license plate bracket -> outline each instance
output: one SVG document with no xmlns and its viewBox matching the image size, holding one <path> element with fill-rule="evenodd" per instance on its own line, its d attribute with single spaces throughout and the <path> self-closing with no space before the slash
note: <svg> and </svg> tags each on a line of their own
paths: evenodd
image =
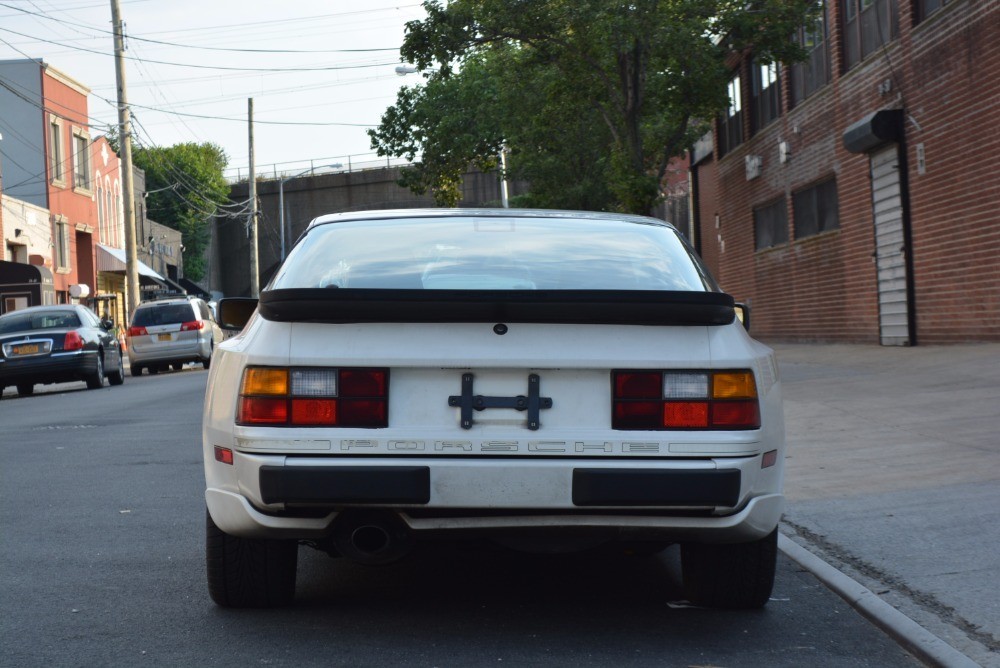
<svg viewBox="0 0 1000 668">
<path fill-rule="evenodd" d="M 462 395 L 449 396 L 448 401 L 449 406 L 461 408 L 461 427 L 468 430 L 473 427 L 472 410 L 480 411 L 493 408 L 514 409 L 518 411 L 527 411 L 527 426 L 529 430 L 535 431 L 539 429 L 540 423 L 540 409 L 550 409 L 554 403 L 550 397 L 540 397 L 540 378 L 538 374 L 528 374 L 528 396 L 520 395 L 512 397 L 492 397 L 472 394 L 474 377 L 472 373 L 465 373 L 462 377 Z"/>
</svg>

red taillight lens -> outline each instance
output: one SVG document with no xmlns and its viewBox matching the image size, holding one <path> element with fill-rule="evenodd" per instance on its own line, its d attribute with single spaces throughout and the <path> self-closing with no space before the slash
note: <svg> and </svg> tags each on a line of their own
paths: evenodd
<svg viewBox="0 0 1000 668">
<path fill-rule="evenodd" d="M 183 323 L 180 331 L 195 331 L 202 330 L 205 324 L 204 321 L 197 320 L 199 321 L 192 321 Z"/>
<path fill-rule="evenodd" d="M 245 397 L 241 399 L 239 414 L 237 419 L 240 424 L 256 425 L 265 424 L 283 424 L 287 422 L 288 414 L 288 401 L 283 398 Z"/>
<path fill-rule="evenodd" d="M 74 331 L 68 331 L 64 338 L 63 349 L 67 351 L 81 350 L 84 346 L 84 342 L 78 332 Z"/>
<path fill-rule="evenodd" d="M 340 399 L 340 417 L 339 426 L 344 426 L 374 428 L 387 426 L 387 405 L 385 399 L 358 400 L 354 399 Z"/>
<path fill-rule="evenodd" d="M 337 399 L 299 399 L 292 399 L 292 406 L 291 423 L 297 425 L 324 425 L 335 426 L 337 422 Z"/>
<path fill-rule="evenodd" d="M 340 369 L 339 385 L 340 389 L 339 393 L 340 397 L 384 397 L 386 393 L 386 370 L 378 370 L 366 369 L 362 370 Z"/>
<path fill-rule="evenodd" d="M 705 428 L 709 426 L 709 402 L 664 402 L 663 407 L 663 427 L 678 429 L 692 429 Z"/>
<path fill-rule="evenodd" d="M 623 399 L 660 399 L 662 395 L 662 372 L 651 373 L 635 372 L 624 372 L 616 374 L 615 381 L 615 397 Z"/>
<path fill-rule="evenodd" d="M 360 369 L 247 367 L 241 383 L 240 405 L 237 420 L 239 424 L 277 426 L 326 426 L 375 428 L 387 426 L 388 369 Z"/>
<path fill-rule="evenodd" d="M 715 402 L 712 407 L 712 418 L 711 422 L 713 427 L 724 428 L 732 427 L 739 428 L 760 428 L 759 406 L 757 400 L 749 401 Z"/>
<path fill-rule="evenodd" d="M 613 425 L 615 429 L 646 430 L 662 429 L 662 400 L 654 401 L 624 402 L 615 403 L 614 408 Z"/>
<path fill-rule="evenodd" d="M 148 333 L 146 328 L 139 326 L 131 326 L 129 329 L 129 337 L 138 336 L 144 336 Z"/>
<path fill-rule="evenodd" d="M 612 380 L 613 392 L 612 428 L 622 430 L 723 430 L 760 428 L 760 413 L 753 373 L 747 370 L 727 371 L 667 371 L 613 371 Z"/>
</svg>

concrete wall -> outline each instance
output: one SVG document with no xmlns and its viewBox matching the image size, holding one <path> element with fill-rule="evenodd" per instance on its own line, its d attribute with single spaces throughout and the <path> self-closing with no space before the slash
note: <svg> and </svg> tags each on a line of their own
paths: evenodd
<svg viewBox="0 0 1000 668">
<path fill-rule="evenodd" d="M 404 208 L 430 208 L 436 206 L 431 195 L 418 196 L 398 185 L 399 168 L 394 167 L 347 173 L 336 173 L 296 178 L 285 182 L 284 189 L 287 251 L 313 218 L 325 214 L 349 211 Z M 246 215 L 238 219 L 218 218 L 214 231 L 207 289 L 221 291 L 227 296 L 248 296 L 250 283 L 249 244 Z M 279 222 L 279 180 L 258 180 L 257 187 L 260 212 L 258 232 L 259 267 L 262 287 L 272 274 L 280 259 L 281 238 Z M 499 206 L 500 186 L 497 174 L 474 172 L 465 175 L 461 207 Z M 248 200 L 248 183 L 233 184 L 230 197 L 235 203 Z M 512 196 L 521 192 L 523 185 L 513 184 L 510 192 Z"/>
</svg>

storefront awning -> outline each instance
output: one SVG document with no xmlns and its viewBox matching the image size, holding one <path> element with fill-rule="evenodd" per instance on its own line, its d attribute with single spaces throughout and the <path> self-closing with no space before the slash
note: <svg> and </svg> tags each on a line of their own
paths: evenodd
<svg viewBox="0 0 1000 668">
<path fill-rule="evenodd" d="M 126 273 L 126 258 L 124 249 L 113 248 L 102 244 L 97 244 L 97 272 Z M 136 259 L 137 269 L 141 283 L 145 285 L 154 285 L 160 287 L 167 288 L 164 278 L 147 265 Z"/>
</svg>

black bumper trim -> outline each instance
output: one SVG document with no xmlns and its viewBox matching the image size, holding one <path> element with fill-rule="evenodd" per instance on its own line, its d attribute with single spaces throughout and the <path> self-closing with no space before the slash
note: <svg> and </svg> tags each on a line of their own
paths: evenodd
<svg viewBox="0 0 1000 668">
<path fill-rule="evenodd" d="M 738 503 L 742 473 L 737 469 L 694 471 L 654 471 L 635 469 L 588 469 L 578 468 L 573 470 L 573 503 L 577 506 L 663 506 L 700 507 L 712 506 L 733 507 Z"/>
<path fill-rule="evenodd" d="M 430 501 L 430 468 L 425 466 L 352 466 L 329 468 L 262 466 L 259 472 L 259 481 L 262 500 L 267 504 L 278 503 L 392 503 L 425 504 Z"/>
</svg>

